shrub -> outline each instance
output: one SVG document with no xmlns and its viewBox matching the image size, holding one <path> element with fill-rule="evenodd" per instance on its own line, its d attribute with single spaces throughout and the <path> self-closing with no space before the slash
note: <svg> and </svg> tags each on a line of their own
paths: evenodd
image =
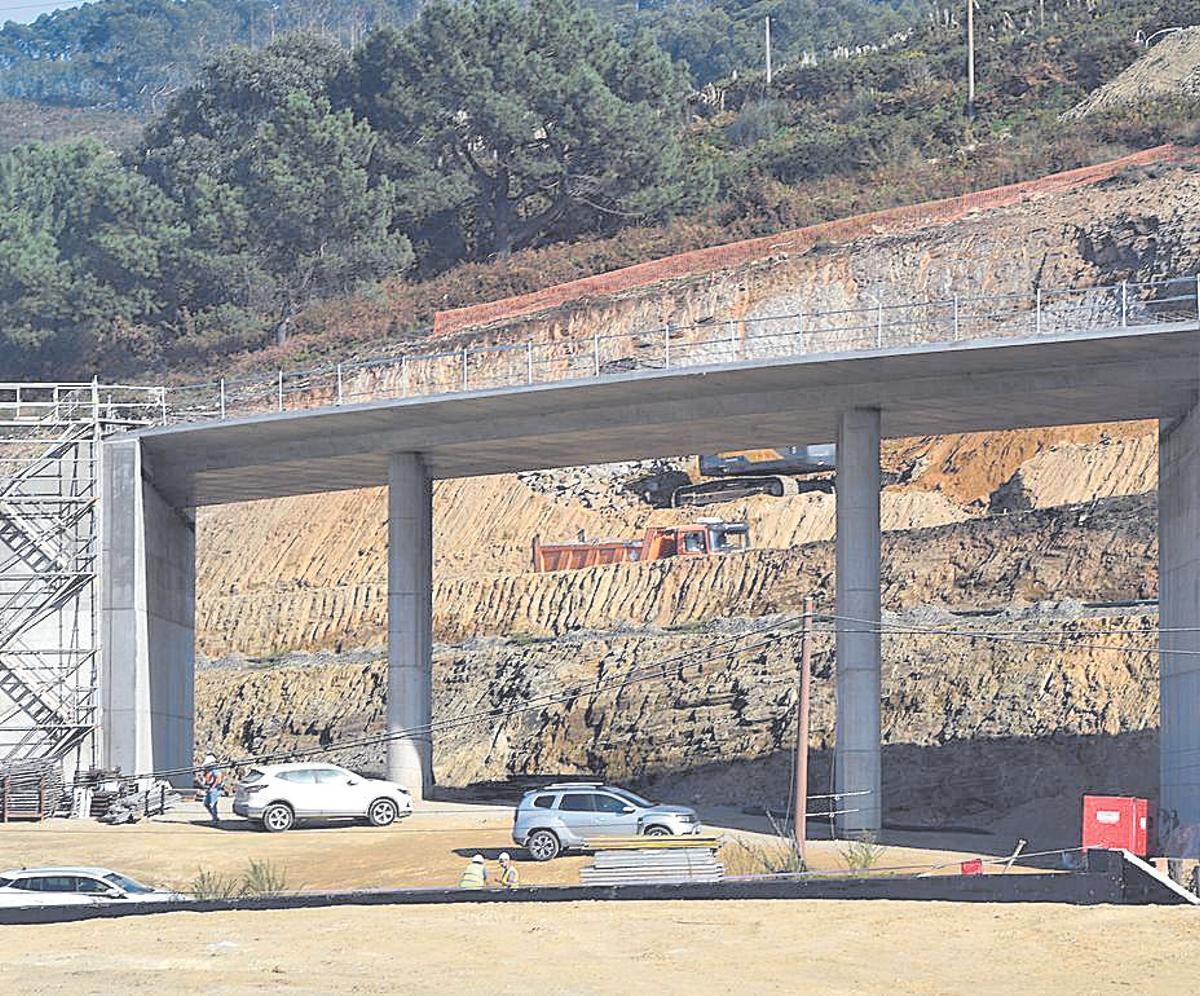
<svg viewBox="0 0 1200 996">
<path fill-rule="evenodd" d="M 259 897 L 278 896 L 287 890 L 288 880 L 286 868 L 264 860 L 251 860 L 243 877 L 241 885 L 241 894 L 245 896 Z"/>
<path fill-rule="evenodd" d="M 849 870 L 856 872 L 870 871 L 878 862 L 885 852 L 885 848 L 877 843 L 874 833 L 868 831 L 861 833 L 857 839 L 850 841 L 839 851 Z"/>
</svg>

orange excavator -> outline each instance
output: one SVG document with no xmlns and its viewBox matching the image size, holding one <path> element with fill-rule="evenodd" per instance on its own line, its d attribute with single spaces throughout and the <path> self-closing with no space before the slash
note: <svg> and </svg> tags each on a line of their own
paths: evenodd
<svg viewBox="0 0 1200 996">
<path fill-rule="evenodd" d="M 535 536 L 532 545 L 533 569 L 538 572 L 572 570 L 607 564 L 741 552 L 751 548 L 748 522 L 728 522 L 719 519 L 703 518 L 688 525 L 649 527 L 642 539 L 626 540 L 587 540 L 581 532 L 576 542 L 544 544 Z"/>
</svg>

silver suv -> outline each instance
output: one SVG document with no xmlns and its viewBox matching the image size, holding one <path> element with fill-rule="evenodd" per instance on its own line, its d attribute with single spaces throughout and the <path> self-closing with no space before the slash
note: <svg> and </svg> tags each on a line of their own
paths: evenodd
<svg viewBox="0 0 1200 996">
<path fill-rule="evenodd" d="M 597 848 L 604 837 L 691 835 L 700 833 L 702 828 L 694 810 L 686 807 L 655 804 L 627 790 L 597 782 L 563 782 L 526 792 L 515 810 L 512 837 L 516 844 L 526 848 L 536 861 L 549 861 L 566 849 Z"/>
</svg>

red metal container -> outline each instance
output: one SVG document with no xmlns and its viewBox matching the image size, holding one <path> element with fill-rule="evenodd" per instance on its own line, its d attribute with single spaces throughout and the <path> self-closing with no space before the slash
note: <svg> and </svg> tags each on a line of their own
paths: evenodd
<svg viewBox="0 0 1200 996">
<path fill-rule="evenodd" d="M 1149 805 L 1147 800 L 1129 797 L 1097 796 L 1083 796 L 1082 848 L 1124 849 L 1143 857 L 1148 854 Z"/>
</svg>

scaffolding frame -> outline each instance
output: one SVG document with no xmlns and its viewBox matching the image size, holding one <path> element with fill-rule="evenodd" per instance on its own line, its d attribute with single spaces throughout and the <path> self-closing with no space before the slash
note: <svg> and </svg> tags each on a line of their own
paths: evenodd
<svg viewBox="0 0 1200 996">
<path fill-rule="evenodd" d="M 114 433 L 162 423 L 165 406 L 164 388 L 91 383 L 0 383 L 0 767 L 18 762 L 62 761 L 65 776 L 99 762 L 95 733 L 99 717 L 100 657 L 99 631 L 101 535 L 99 517 L 101 440 Z"/>
</svg>

